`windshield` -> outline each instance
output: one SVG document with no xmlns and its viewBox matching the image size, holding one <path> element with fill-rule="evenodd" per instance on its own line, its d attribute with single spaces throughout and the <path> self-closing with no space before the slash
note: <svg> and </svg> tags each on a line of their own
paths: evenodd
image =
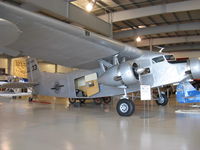
<svg viewBox="0 0 200 150">
<path fill-rule="evenodd" d="M 152 59 L 153 64 L 154 63 L 158 63 L 164 61 L 164 57 L 162 56 L 158 56 L 160 57 L 156 57 Z"/>
<path fill-rule="evenodd" d="M 175 57 L 172 55 L 165 55 L 166 60 L 169 62 L 176 61 Z"/>
</svg>

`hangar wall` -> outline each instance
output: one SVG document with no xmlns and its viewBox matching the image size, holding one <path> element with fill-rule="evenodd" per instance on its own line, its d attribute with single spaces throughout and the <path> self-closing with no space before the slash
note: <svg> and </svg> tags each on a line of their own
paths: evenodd
<svg viewBox="0 0 200 150">
<path fill-rule="evenodd" d="M 70 68 L 58 65 L 46 63 L 41 62 L 39 63 L 40 69 L 41 71 L 55 73 L 55 72 L 60 73 L 65 73 L 70 72 L 77 69 L 73 68 Z M 8 72 L 9 67 L 7 66 L 9 66 L 8 62 L 9 64 L 8 58 L 0 58 L 0 68 L 5 68 L 6 72 L 4 73 L 8 74 L 9 70 Z M 11 64 L 11 71 L 10 69 L 11 75 L 16 75 L 16 69 L 15 67 L 16 65 L 14 61 L 15 59 L 12 59 Z M 17 61 L 18 60 L 25 61 L 25 58 L 17 58 Z"/>
<path fill-rule="evenodd" d="M 6 72 L 7 74 L 8 72 L 8 59 L 6 58 L 0 58 L 0 68 L 5 68 Z"/>
<path fill-rule="evenodd" d="M 200 51 L 183 51 L 179 52 L 172 52 L 170 53 L 175 54 L 173 55 L 177 58 L 182 58 L 187 57 L 191 58 L 196 57 L 200 57 Z"/>
<path fill-rule="evenodd" d="M 51 64 L 47 63 L 42 63 L 44 62 L 40 63 L 39 62 L 40 69 L 41 71 L 55 73 L 66 73 L 70 72 L 74 70 L 74 68 L 65 67 L 60 65 Z"/>
</svg>

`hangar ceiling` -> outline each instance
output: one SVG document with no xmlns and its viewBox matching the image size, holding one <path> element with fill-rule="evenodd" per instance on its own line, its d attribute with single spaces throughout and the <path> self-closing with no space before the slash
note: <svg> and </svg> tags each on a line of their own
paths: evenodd
<svg viewBox="0 0 200 150">
<path fill-rule="evenodd" d="M 139 47 L 143 49 L 149 49 L 150 42 L 152 46 L 153 44 L 152 50 L 160 50 L 154 46 L 158 46 L 166 48 L 166 51 L 195 50 L 199 50 L 200 46 L 200 0 L 96 0 L 94 8 L 90 13 L 104 20 L 109 22 L 109 16 L 112 16 L 110 21 L 112 22 L 113 38 L 120 41 Z M 68 0 L 73 4 L 85 10 L 86 5 L 92 0 Z M 5 1 L 23 3 L 31 0 L 3 0 Z M 143 40 L 140 42 L 136 42 L 136 39 L 139 35 Z"/>
<path fill-rule="evenodd" d="M 193 50 L 199 50 L 200 44 L 200 0 L 97 0 L 96 4 L 92 12 L 95 15 L 105 19 L 108 13 L 112 14 L 113 18 L 113 32 L 114 38 L 123 42 L 133 45 L 137 46 L 144 49 L 149 49 L 149 44 L 152 40 L 152 44 L 166 48 L 166 51 Z M 82 0 L 78 0 L 73 3 L 84 9 L 88 1 Z M 136 42 L 136 36 L 140 36 L 142 39 L 141 43 Z M 153 50 L 159 50 L 159 49 L 153 46 Z"/>
</svg>

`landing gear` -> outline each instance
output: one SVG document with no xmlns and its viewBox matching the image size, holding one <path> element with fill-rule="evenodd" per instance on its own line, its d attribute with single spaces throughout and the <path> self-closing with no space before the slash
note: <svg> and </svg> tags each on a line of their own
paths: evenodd
<svg viewBox="0 0 200 150">
<path fill-rule="evenodd" d="M 124 88 L 124 94 L 120 100 L 118 102 L 116 108 L 117 111 L 120 116 L 130 116 L 134 113 L 135 109 L 135 105 L 133 101 L 129 99 L 127 93 L 126 88 Z"/>
<path fill-rule="evenodd" d="M 97 98 L 93 99 L 93 100 L 96 105 L 100 105 L 102 103 L 102 99 L 100 98 Z"/>
<path fill-rule="evenodd" d="M 72 104 L 76 103 L 76 99 L 72 98 L 69 98 L 69 102 Z"/>
<path fill-rule="evenodd" d="M 28 100 L 30 102 L 34 101 L 33 100 L 33 97 L 29 97 Z"/>
<path fill-rule="evenodd" d="M 104 96 L 103 101 L 105 104 L 109 104 L 111 101 L 111 97 L 105 97 Z"/>
<path fill-rule="evenodd" d="M 163 92 L 161 92 L 158 96 L 157 100 L 156 98 L 156 103 L 159 105 L 163 106 L 167 105 L 168 101 L 168 99 L 167 95 Z"/>
<path fill-rule="evenodd" d="M 83 104 L 85 103 L 85 99 L 79 99 L 80 103 Z"/>
<path fill-rule="evenodd" d="M 111 101 L 111 97 L 104 97 L 102 98 L 97 98 L 93 99 L 94 103 L 97 105 L 103 104 L 101 103 L 104 102 L 105 104 L 109 104 Z"/>
<path fill-rule="evenodd" d="M 131 100 L 124 98 L 125 99 L 120 99 L 118 103 L 117 104 L 116 109 L 119 115 L 122 116 L 130 116 L 134 113 L 135 109 L 135 105 L 132 100 Z"/>
</svg>

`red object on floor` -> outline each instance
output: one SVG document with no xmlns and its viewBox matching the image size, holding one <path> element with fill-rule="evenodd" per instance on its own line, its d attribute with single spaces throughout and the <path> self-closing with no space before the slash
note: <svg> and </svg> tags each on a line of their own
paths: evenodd
<svg viewBox="0 0 200 150">
<path fill-rule="evenodd" d="M 35 103 L 48 104 L 52 104 L 49 102 L 42 102 L 34 100 L 33 100 L 31 102 Z"/>
</svg>

